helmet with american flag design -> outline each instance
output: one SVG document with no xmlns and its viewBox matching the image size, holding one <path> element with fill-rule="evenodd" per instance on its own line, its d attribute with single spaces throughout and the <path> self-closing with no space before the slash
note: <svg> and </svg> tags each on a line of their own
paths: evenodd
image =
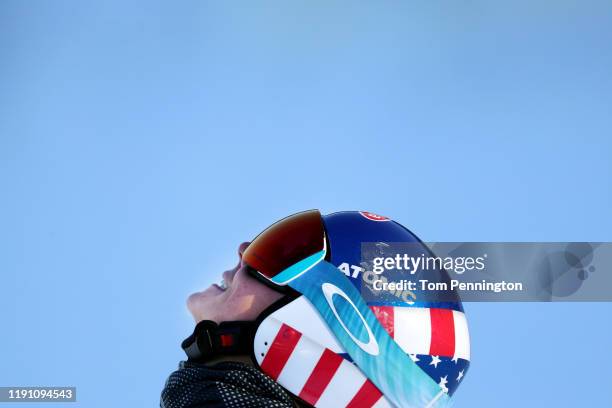
<svg viewBox="0 0 612 408">
<path fill-rule="evenodd" d="M 318 407 L 384 407 L 395 405 L 368 377 L 352 359 L 318 311 L 306 297 L 293 293 L 264 312 L 258 320 L 253 342 L 253 357 L 258 367 L 290 392 L 309 404 Z M 446 394 L 453 395 L 468 369 L 470 357 L 470 344 L 467 323 L 459 297 L 439 299 L 429 297 L 426 301 L 408 302 L 401 297 L 367 299 L 367 304 L 386 331 L 419 368 Z M 321 216 L 326 248 L 325 259 L 345 275 L 360 292 L 367 283 L 364 276 L 367 272 L 362 266 L 362 244 L 374 242 L 406 242 L 424 245 L 416 236 L 400 224 L 388 218 L 368 212 L 347 211 Z M 258 260 L 246 250 L 244 258 L 251 268 L 257 269 Z M 290 236 L 294 241 L 300 233 L 300 227 L 293 225 Z M 262 233 L 275 234 L 273 226 Z M 305 242 L 313 237 L 304 232 Z"/>
</svg>

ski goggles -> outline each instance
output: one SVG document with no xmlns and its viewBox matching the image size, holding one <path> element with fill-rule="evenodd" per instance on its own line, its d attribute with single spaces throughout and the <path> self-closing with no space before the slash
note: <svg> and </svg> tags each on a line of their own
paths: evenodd
<svg viewBox="0 0 612 408">
<path fill-rule="evenodd" d="M 272 225 L 255 238 L 243 253 L 242 259 L 252 270 L 256 277 L 273 287 L 283 290 L 289 287 L 305 296 L 317 310 L 341 345 L 364 373 L 394 405 L 401 407 L 444 407 L 450 405 L 450 398 L 400 347 L 389 335 L 369 308 L 359 292 L 342 271 L 326 260 L 328 246 L 322 217 L 318 210 L 311 210 L 289 216 Z"/>
<path fill-rule="evenodd" d="M 327 248 L 324 228 L 321 215 L 318 210 L 309 210 L 286 217 L 266 229 L 251 242 L 242 255 L 243 260 L 259 278 L 273 287 L 285 286 L 297 275 L 304 272 L 326 257 Z"/>
</svg>

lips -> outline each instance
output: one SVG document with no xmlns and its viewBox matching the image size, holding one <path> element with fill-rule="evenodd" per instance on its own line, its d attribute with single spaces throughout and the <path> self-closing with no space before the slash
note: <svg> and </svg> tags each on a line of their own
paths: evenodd
<svg viewBox="0 0 612 408">
<path fill-rule="evenodd" d="M 223 292 L 227 290 L 227 286 L 226 288 L 224 281 L 222 280 L 220 284 L 212 284 L 212 286 L 219 290 Z"/>
<path fill-rule="evenodd" d="M 220 289 L 224 290 L 224 291 L 228 289 L 228 283 L 223 277 L 218 285 Z"/>
</svg>

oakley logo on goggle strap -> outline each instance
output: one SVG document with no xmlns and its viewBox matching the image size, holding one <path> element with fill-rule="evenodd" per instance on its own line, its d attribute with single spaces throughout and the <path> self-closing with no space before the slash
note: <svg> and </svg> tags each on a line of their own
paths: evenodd
<svg viewBox="0 0 612 408">
<path fill-rule="evenodd" d="M 356 344 L 365 352 L 376 357 L 379 353 L 379 346 L 370 328 L 362 315 L 347 294 L 335 285 L 328 283 L 323 283 L 321 288 L 327 302 L 339 323 L 355 344 Z M 367 343 L 360 340 L 348 329 L 344 322 L 342 317 L 339 314 L 333 301 L 333 295 L 338 295 L 348 302 L 361 321 L 367 332 L 368 336 L 368 341 Z"/>
</svg>

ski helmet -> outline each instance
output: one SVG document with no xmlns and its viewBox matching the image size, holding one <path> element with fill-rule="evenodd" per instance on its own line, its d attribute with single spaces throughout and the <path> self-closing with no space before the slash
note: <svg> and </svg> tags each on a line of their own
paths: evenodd
<svg viewBox="0 0 612 408">
<path fill-rule="evenodd" d="M 262 313 L 255 323 L 222 324 L 209 330 L 215 337 L 211 348 L 240 351 L 248 347 L 257 367 L 298 398 L 316 407 L 445 406 L 461 382 L 469 366 L 470 346 L 467 321 L 458 295 L 438 299 L 435 295 L 421 298 L 408 291 L 399 290 L 380 296 L 365 296 L 375 275 L 363 262 L 363 244 L 413 243 L 429 253 L 429 249 L 413 234 L 400 224 L 386 217 L 363 211 L 347 211 L 321 215 L 318 210 L 310 210 L 287 217 L 270 226 L 255 238 L 242 255 L 254 277 L 287 295 Z M 248 336 L 236 336 L 239 331 L 248 332 Z M 442 271 L 441 279 L 448 280 L 446 272 Z"/>
</svg>

